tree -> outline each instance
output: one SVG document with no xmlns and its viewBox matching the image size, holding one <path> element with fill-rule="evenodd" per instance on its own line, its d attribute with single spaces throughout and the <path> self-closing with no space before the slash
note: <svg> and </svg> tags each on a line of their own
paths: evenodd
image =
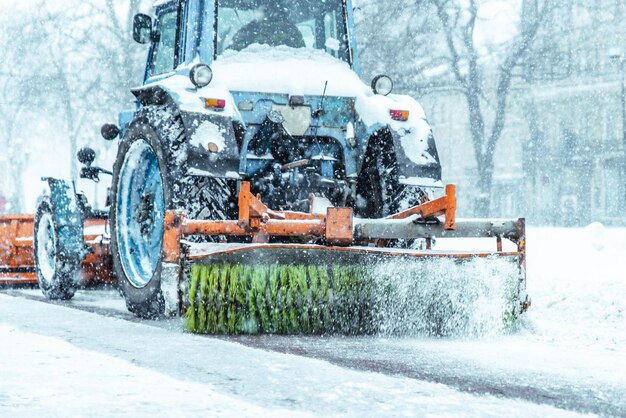
<svg viewBox="0 0 626 418">
<path fill-rule="evenodd" d="M 132 0 L 121 5 L 109 0 L 93 0 L 77 4 L 70 14 L 65 10 L 50 10 L 45 1 L 41 6 L 40 12 L 43 16 L 39 24 L 40 31 L 45 35 L 45 43 L 48 53 L 50 88 L 58 98 L 61 105 L 59 109 L 65 122 L 70 146 L 71 164 L 70 177 L 75 180 L 78 178 L 78 165 L 75 157 L 80 142 L 86 142 L 97 149 L 105 145 L 102 141 L 97 142 L 98 136 L 95 126 L 118 112 L 131 97 L 130 87 L 141 83 L 141 71 L 143 64 L 140 53 L 132 40 L 132 25 L 134 13 L 147 2 L 143 0 Z"/>
<path fill-rule="evenodd" d="M 78 165 L 74 154 L 83 143 L 101 150 L 113 145 L 99 140 L 98 127 L 104 122 L 115 120 L 118 111 L 126 107 L 132 99 L 129 88 L 141 83 L 146 50 L 132 42 L 132 16 L 153 3 L 149 0 L 131 0 L 127 2 L 115 2 L 111 0 L 70 0 L 62 5 L 40 0 L 7 9 L 1 20 L 3 28 L 0 34 L 0 97 L 0 143 L 5 151 L 0 161 L 3 172 L 8 174 L 5 188 L 11 202 L 10 211 L 23 211 L 23 174 L 28 164 L 29 151 L 38 139 L 33 133 L 34 126 L 47 124 L 54 128 L 47 132 L 46 142 L 59 142 L 60 148 L 69 150 L 71 163 L 68 171 L 72 179 L 78 179 Z"/>
<path fill-rule="evenodd" d="M 13 212 L 20 212 L 24 211 L 23 186 L 23 171 L 28 163 L 30 148 L 27 138 L 29 131 L 24 129 L 36 118 L 35 113 L 40 104 L 37 99 L 37 93 L 43 86 L 45 77 L 39 77 L 42 66 L 40 62 L 28 59 L 26 52 L 30 45 L 41 43 L 41 34 L 26 27 L 28 22 L 23 15 L 6 16 L 2 22 L 3 30 L 0 37 L 0 90 L 0 147 L 3 151 L 0 160 L 0 166 L 4 175 L 4 191 L 8 196 L 9 210 Z M 17 43 L 11 40 L 20 38 L 21 42 Z"/>
<path fill-rule="evenodd" d="M 508 29 L 510 37 L 504 42 L 487 45 L 477 35 L 477 30 L 487 19 L 480 15 L 482 10 L 502 3 L 486 0 L 401 0 L 391 3 L 372 0 L 360 0 L 357 15 L 360 34 L 360 59 L 367 79 L 376 73 L 385 72 L 393 76 L 399 91 L 421 97 L 432 93 L 451 92 L 464 98 L 473 153 L 477 168 L 475 208 L 476 215 L 485 216 L 489 211 L 493 183 L 495 151 L 506 125 L 512 84 L 529 55 L 530 50 L 547 21 L 555 2 L 534 1 L 537 10 L 522 19 L 522 10 L 509 5 L 510 11 L 518 20 Z M 524 87 L 518 77 L 517 89 Z"/>
<path fill-rule="evenodd" d="M 454 79 L 465 99 L 468 111 L 470 131 L 478 173 L 477 185 L 479 190 L 475 200 L 475 211 L 478 216 L 487 216 L 489 211 L 494 171 L 494 154 L 506 123 L 507 109 L 515 69 L 524 61 L 537 36 L 539 29 L 547 20 L 551 7 L 548 1 L 532 20 L 518 29 L 518 34 L 505 44 L 503 49 L 485 57 L 476 41 L 475 34 L 481 5 L 478 0 L 430 0 L 441 26 L 441 35 L 445 41 L 450 69 Z M 492 73 L 496 85 L 489 85 L 491 78 Z"/>
<path fill-rule="evenodd" d="M 439 29 L 429 10 L 429 5 L 413 0 L 399 0 L 391 2 L 372 0 L 360 1 L 355 13 L 359 45 L 359 57 L 364 80 L 370 80 L 378 74 L 388 74 L 394 81 L 396 91 L 416 95 L 430 82 L 427 72 L 445 64 L 447 60 L 438 47 Z"/>
</svg>

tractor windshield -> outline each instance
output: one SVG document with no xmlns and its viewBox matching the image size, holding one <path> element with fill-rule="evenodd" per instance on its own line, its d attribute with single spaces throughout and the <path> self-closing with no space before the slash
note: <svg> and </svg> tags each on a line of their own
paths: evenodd
<svg viewBox="0 0 626 418">
<path fill-rule="evenodd" d="M 344 1 L 340 0 L 321 1 L 315 0 L 218 0 L 217 23 L 216 56 L 227 50 L 242 50 L 253 44 L 261 44 L 273 46 L 286 46 L 294 48 L 305 48 L 322 50 L 339 59 L 349 61 L 349 50 L 345 16 Z"/>
</svg>

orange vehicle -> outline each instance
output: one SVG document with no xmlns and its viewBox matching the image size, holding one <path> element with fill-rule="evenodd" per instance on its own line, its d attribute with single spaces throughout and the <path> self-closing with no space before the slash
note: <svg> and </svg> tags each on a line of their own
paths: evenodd
<svg viewBox="0 0 626 418">
<path fill-rule="evenodd" d="M 46 296 L 52 299 L 68 299 L 73 297 L 76 287 L 93 284 L 114 284 L 116 280 L 111 267 L 111 255 L 106 232 L 106 215 L 93 210 L 85 205 L 81 194 L 75 194 L 73 184 L 60 180 L 48 179 L 51 193 L 40 199 L 36 215 L 0 215 L 0 285 L 39 285 Z M 62 274 L 75 285 L 70 286 L 59 286 L 56 275 Z M 60 242 L 67 241 L 68 234 L 77 235 L 75 247 L 60 245 Z M 64 219 L 59 220 L 59 216 L 74 220 L 76 224 L 72 229 Z M 67 211 L 68 207 L 73 208 L 74 214 Z M 76 198 L 68 200 L 74 193 Z M 71 193 L 67 193 L 71 186 Z"/>
<path fill-rule="evenodd" d="M 33 250 L 33 235 L 34 215 L 0 215 L 0 285 L 23 283 L 28 284 L 37 284 L 34 255 Z"/>
<path fill-rule="evenodd" d="M 0 285 L 38 285 L 37 265 L 35 261 L 33 232 L 34 226 L 34 215 L 0 215 Z M 114 284 L 116 280 L 111 267 L 111 256 L 107 241 L 103 233 L 97 231 L 103 231 L 107 220 L 95 219 L 86 219 L 85 224 L 86 233 L 84 237 L 85 243 L 91 250 L 82 262 L 79 281 L 79 285 L 102 284 Z"/>
</svg>

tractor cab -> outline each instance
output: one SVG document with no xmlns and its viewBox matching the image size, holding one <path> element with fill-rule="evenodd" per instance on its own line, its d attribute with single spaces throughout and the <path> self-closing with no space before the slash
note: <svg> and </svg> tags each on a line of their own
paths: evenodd
<svg viewBox="0 0 626 418">
<path fill-rule="evenodd" d="M 149 16 L 140 14 L 135 17 L 134 38 L 138 43 L 152 43 L 146 74 L 146 83 L 172 72 L 182 64 L 190 64 L 196 60 L 209 64 L 228 51 L 240 51 L 254 44 L 276 47 L 280 46 L 322 51 L 349 64 L 356 69 L 356 48 L 352 34 L 352 13 L 351 0 L 336 0 L 321 2 L 313 0 L 215 0 L 211 2 L 198 0 L 164 0 L 156 3 L 156 21 L 152 20 Z"/>
</svg>

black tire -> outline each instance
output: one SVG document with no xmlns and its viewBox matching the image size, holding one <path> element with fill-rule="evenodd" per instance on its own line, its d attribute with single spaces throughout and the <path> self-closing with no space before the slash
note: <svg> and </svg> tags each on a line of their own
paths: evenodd
<svg viewBox="0 0 626 418">
<path fill-rule="evenodd" d="M 125 298 L 128 310 L 142 318 L 153 319 L 163 316 L 165 309 L 165 303 L 161 288 L 161 278 L 162 265 L 160 257 L 154 273 L 143 287 L 133 284 L 125 273 L 118 244 L 117 221 L 117 198 L 120 181 L 120 171 L 130 148 L 136 141 L 145 141 L 155 153 L 162 179 L 164 204 L 166 210 L 183 210 L 190 217 L 198 219 L 225 219 L 230 213 L 233 184 L 224 180 L 187 176 L 185 162 L 175 157 L 186 152 L 184 130 L 181 121 L 174 118 L 167 127 L 160 126 L 159 131 L 164 133 L 164 138 L 160 137 L 156 130 L 146 122 L 137 122 L 129 127 L 119 148 L 113 172 L 112 193 L 112 202 L 110 215 L 111 237 L 111 246 L 114 270 L 118 278 L 118 285 Z"/>
<path fill-rule="evenodd" d="M 395 154 L 389 132 L 383 132 L 375 135 L 371 138 L 364 160 L 362 169 L 357 184 L 357 197 L 355 211 L 359 217 L 374 219 L 383 218 L 409 208 L 418 204 L 423 193 L 421 189 L 400 184 Z"/>
<path fill-rule="evenodd" d="M 81 272 L 82 258 L 79 254 L 71 254 L 63 250 L 63 245 L 59 241 L 59 228 L 56 220 L 53 206 L 49 197 L 45 196 L 39 200 L 34 221 L 34 250 L 38 283 L 44 295 L 51 300 L 68 300 L 73 298 L 79 284 Z"/>
</svg>

